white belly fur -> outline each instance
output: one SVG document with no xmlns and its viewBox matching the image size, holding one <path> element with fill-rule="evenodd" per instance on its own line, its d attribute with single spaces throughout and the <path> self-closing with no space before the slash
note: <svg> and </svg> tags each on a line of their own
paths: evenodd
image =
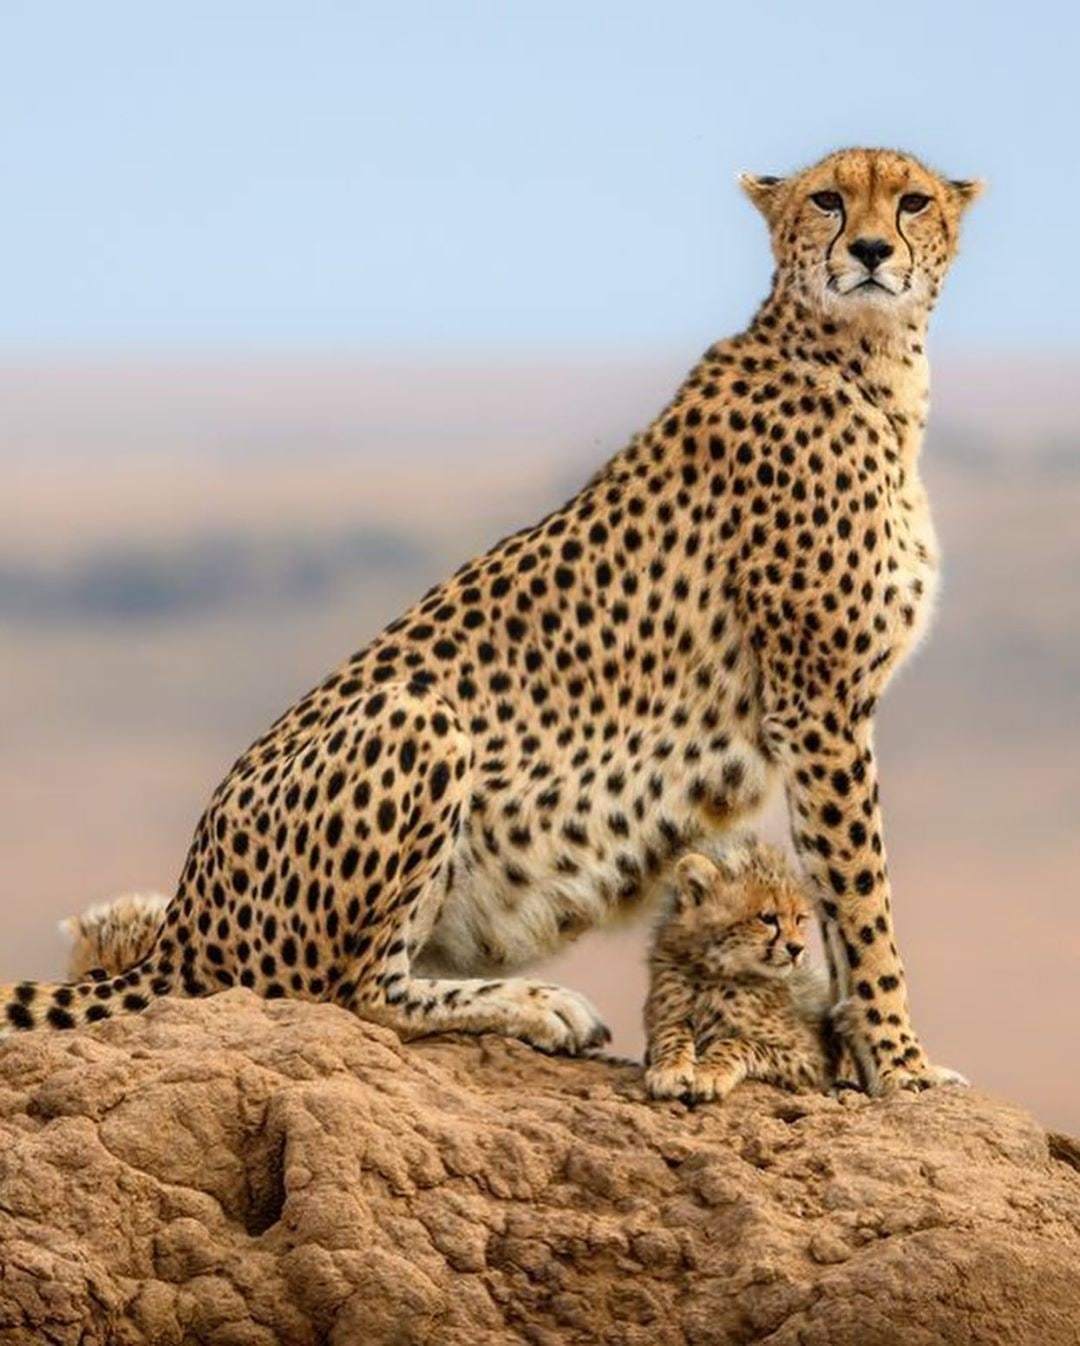
<svg viewBox="0 0 1080 1346">
<path fill-rule="evenodd" d="M 453 879 L 429 936 L 415 961 L 417 971 L 427 975 L 499 975 L 521 969 L 559 950 L 589 929 L 649 915 L 664 892 L 672 863 L 685 848 L 715 846 L 724 834 L 747 824 L 762 808 L 776 783 L 776 770 L 749 741 L 741 737 L 706 767 L 699 761 L 692 771 L 672 765 L 664 771 L 664 789 L 659 799 L 650 799 L 643 818 L 632 820 L 629 834 L 615 845 L 594 822 L 589 827 L 591 843 L 597 833 L 599 844 L 569 848 L 559 833 L 573 810 L 564 810 L 551 820 L 550 832 L 538 831 L 520 866 L 527 871 L 528 881 L 516 884 L 507 879 L 504 865 L 489 858 L 474 826 L 471 836 L 463 834 L 454 858 Z M 681 837 L 675 854 L 667 853 L 656 872 L 645 874 L 632 900 L 620 900 L 619 893 L 627 881 L 616 857 L 630 855 L 644 867 L 646 849 L 657 837 L 660 818 L 675 824 Z M 733 760 L 741 763 L 745 771 L 737 791 L 728 790 L 723 813 L 695 806 L 687 797 L 691 774 L 719 781 Z M 558 860 L 570 850 L 580 866 L 575 874 L 560 872 Z"/>
</svg>

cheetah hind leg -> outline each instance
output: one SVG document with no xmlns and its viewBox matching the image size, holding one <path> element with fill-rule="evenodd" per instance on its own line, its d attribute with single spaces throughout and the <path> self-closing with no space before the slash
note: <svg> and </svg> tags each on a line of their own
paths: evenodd
<svg viewBox="0 0 1080 1346">
<path fill-rule="evenodd" d="M 520 979 L 491 980 L 475 979 L 456 980 L 404 975 L 392 982 L 386 995 L 376 998 L 365 997 L 360 989 L 351 1006 L 361 1016 L 393 1027 L 406 1039 L 440 1032 L 495 1033 L 516 1038 L 548 1054 L 579 1055 L 604 1046 L 612 1035 L 590 1002 L 582 995 L 557 985 Z"/>
<path fill-rule="evenodd" d="M 419 790 L 419 807 L 410 809 L 408 824 L 397 837 L 401 859 L 392 884 L 384 886 L 378 906 L 384 918 L 358 933 L 353 946 L 365 949 L 352 966 L 350 1007 L 361 1017 L 390 1026 L 407 1038 L 442 1032 L 497 1033 L 518 1038 L 547 1053 L 580 1054 L 610 1042 L 610 1033 L 587 998 L 556 985 L 520 979 L 448 979 L 414 974 L 411 964 L 434 925 L 446 886 L 446 877 L 471 791 L 470 741 L 454 720 L 454 729 L 430 741 L 434 754 Z M 431 715 L 430 698 L 423 708 Z"/>
</svg>

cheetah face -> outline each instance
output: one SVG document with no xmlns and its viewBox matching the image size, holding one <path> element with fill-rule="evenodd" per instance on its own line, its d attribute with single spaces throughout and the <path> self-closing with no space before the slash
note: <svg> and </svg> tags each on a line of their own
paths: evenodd
<svg viewBox="0 0 1080 1346">
<path fill-rule="evenodd" d="M 717 864 L 702 855 L 690 854 L 678 862 L 676 904 L 670 920 L 686 956 L 712 978 L 736 978 L 747 975 L 783 978 L 804 961 L 812 907 L 802 886 L 776 851 L 754 842 L 751 848 L 733 851 Z"/>
<path fill-rule="evenodd" d="M 902 320 L 933 305 L 956 250 L 960 215 L 981 188 L 980 183 L 943 179 L 910 156 L 892 151 L 855 149 L 836 152 L 813 167 L 787 179 L 742 176 L 742 185 L 769 223 L 778 270 L 776 279 L 812 310 L 839 318 Z"/>
</svg>

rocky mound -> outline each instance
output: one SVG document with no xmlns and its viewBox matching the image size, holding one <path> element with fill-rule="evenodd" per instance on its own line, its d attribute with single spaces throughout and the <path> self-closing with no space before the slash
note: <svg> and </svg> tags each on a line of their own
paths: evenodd
<svg viewBox="0 0 1080 1346">
<path fill-rule="evenodd" d="M 645 1102 L 636 1067 L 546 1058 L 504 1039 L 431 1039 L 409 1045 L 332 1007 L 260 1000 L 237 990 L 204 1002 L 160 1001 L 141 1017 L 107 1022 L 91 1032 L 11 1037 L 0 1051 L 0 1342 L 382 1346 L 609 1343 L 613 1346 L 765 1342 L 773 1346 L 895 1346 L 899 1343 L 1076 1343 L 1080 1316 L 1080 1181 L 1063 1138 L 1053 1143 L 1028 1115 L 960 1089 L 854 1106 L 746 1085 L 727 1104 L 694 1110 Z"/>
</svg>

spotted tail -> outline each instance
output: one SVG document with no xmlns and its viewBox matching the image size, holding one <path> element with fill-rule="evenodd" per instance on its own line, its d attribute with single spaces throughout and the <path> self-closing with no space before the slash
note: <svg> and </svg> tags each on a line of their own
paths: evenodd
<svg viewBox="0 0 1080 1346">
<path fill-rule="evenodd" d="M 93 969 L 85 980 L 65 983 L 25 982 L 0 987 L 0 1031 L 45 1028 L 59 1030 L 77 1028 L 123 1014 L 140 1013 L 154 998 L 172 993 L 178 989 L 178 979 L 168 960 L 152 955 L 121 975 L 112 976 L 103 968 Z"/>
<path fill-rule="evenodd" d="M 30 1028 L 77 1028 L 122 1014 L 138 1014 L 157 996 L 166 996 L 179 989 L 179 978 L 170 959 L 154 951 L 162 923 L 163 900 L 155 899 L 151 906 L 131 906 L 127 897 L 108 907 L 99 907 L 74 920 L 82 923 L 78 930 L 68 928 L 75 942 L 71 963 L 78 981 L 26 981 L 0 988 L 0 1032 Z M 90 936 L 105 968 L 86 968 L 80 963 Z M 132 967 L 125 970 L 118 964 L 124 949 L 137 949 Z"/>
</svg>

